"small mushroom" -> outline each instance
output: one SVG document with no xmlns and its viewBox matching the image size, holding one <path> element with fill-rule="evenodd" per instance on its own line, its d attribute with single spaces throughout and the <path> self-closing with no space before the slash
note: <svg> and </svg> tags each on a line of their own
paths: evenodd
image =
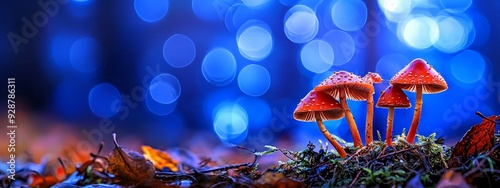
<svg viewBox="0 0 500 188">
<path fill-rule="evenodd" d="M 392 137 L 393 123 L 394 109 L 397 108 L 407 108 L 411 107 L 411 104 L 408 98 L 401 88 L 400 87 L 391 85 L 385 89 L 381 94 L 379 99 L 377 102 L 376 107 L 383 108 L 388 108 L 387 124 L 386 137 L 386 144 L 389 146 L 393 145 L 392 144 Z"/>
<path fill-rule="evenodd" d="M 447 84 L 443 77 L 431 66 L 424 60 L 420 58 L 416 58 L 401 70 L 390 80 L 390 84 L 399 86 L 401 89 L 406 90 L 412 92 L 416 92 L 416 101 L 414 114 L 412 122 L 407 137 L 407 141 L 413 144 L 415 139 L 416 133 L 418 127 L 421 114 L 422 104 L 422 94 L 429 94 L 438 93 L 444 91 L 448 88 Z"/>
<path fill-rule="evenodd" d="M 372 84 L 366 83 L 361 77 L 349 72 L 345 71 L 338 71 L 322 82 L 313 89 L 319 91 L 323 91 L 334 97 L 335 99 L 339 99 L 343 109 L 344 109 L 346 119 L 349 125 L 350 130 L 353 137 L 354 145 L 355 147 L 359 147 L 363 146 L 363 144 L 353 116 L 349 108 L 348 107 L 346 99 L 362 101 L 360 100 L 367 100 L 368 97 L 373 94 L 374 89 Z"/>
<path fill-rule="evenodd" d="M 366 145 L 368 145 L 373 142 L 373 99 L 374 89 L 372 93 L 373 94 L 369 95 L 368 94 L 367 103 L 366 126 L 365 127 L 365 139 Z M 382 80 L 381 76 L 377 73 L 369 72 L 362 78 L 365 82 L 373 85 L 373 83 L 380 83 Z"/>
<path fill-rule="evenodd" d="M 340 119 L 344 117 L 344 112 L 338 101 L 326 93 L 312 90 L 301 100 L 294 112 L 294 119 L 299 121 L 312 122 L 316 121 L 321 132 L 337 151 L 342 158 L 345 158 L 347 155 L 343 148 L 334 138 L 329 132 L 323 124 L 323 120 L 335 120 Z"/>
</svg>

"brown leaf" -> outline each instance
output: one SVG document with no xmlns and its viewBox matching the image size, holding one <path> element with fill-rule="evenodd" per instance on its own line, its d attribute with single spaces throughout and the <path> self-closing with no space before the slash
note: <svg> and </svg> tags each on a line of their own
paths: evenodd
<svg viewBox="0 0 500 188">
<path fill-rule="evenodd" d="M 118 180 L 117 184 L 124 185 L 136 185 L 145 182 L 154 180 L 155 169 L 152 163 L 148 160 L 144 158 L 144 156 L 137 152 L 124 147 L 119 146 L 116 140 L 116 134 L 113 134 L 113 137 L 115 145 L 115 149 L 109 153 L 108 159 L 109 163 L 107 170 L 111 173 L 115 175 L 115 180 Z"/>
<path fill-rule="evenodd" d="M 269 173 L 265 173 L 262 177 L 257 180 L 256 181 L 257 187 L 276 187 L 280 188 L 297 187 L 306 187 L 306 185 L 302 182 L 296 181 L 285 177 L 283 174 L 279 173 L 275 173 L 267 172 Z"/>
<path fill-rule="evenodd" d="M 449 171 L 442 175 L 441 179 L 438 183 L 436 187 L 437 188 L 451 188 L 449 187 L 458 188 L 470 188 L 470 187 L 465 181 L 461 174 L 457 172 L 453 171 Z"/>
<path fill-rule="evenodd" d="M 37 174 L 33 174 L 31 178 L 32 178 L 32 180 L 30 186 L 35 187 L 44 188 L 48 188 L 58 183 L 59 182 L 55 177 L 51 176 L 47 176 L 43 177 Z"/>
<path fill-rule="evenodd" d="M 174 172 L 178 171 L 177 164 L 178 166 L 178 161 L 174 160 L 168 153 L 153 148 L 149 146 L 143 145 L 141 148 L 143 152 L 146 159 L 150 160 L 157 169 L 162 170 L 163 168 L 167 168 Z"/>
<path fill-rule="evenodd" d="M 485 152 L 489 150 L 493 147 L 494 142 L 495 120 L 499 120 L 500 116 L 494 115 L 483 119 L 482 123 L 475 125 L 469 130 L 468 130 L 464 136 L 454 147 L 451 154 L 448 166 L 452 168 L 460 166 L 469 159 L 469 157 Z"/>
</svg>

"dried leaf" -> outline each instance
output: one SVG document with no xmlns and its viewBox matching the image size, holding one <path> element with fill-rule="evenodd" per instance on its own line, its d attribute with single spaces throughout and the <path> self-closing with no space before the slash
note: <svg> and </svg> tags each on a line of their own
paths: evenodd
<svg viewBox="0 0 500 188">
<path fill-rule="evenodd" d="M 275 173 L 269 172 L 267 173 L 266 173 L 256 181 L 257 187 L 277 187 L 281 188 L 292 187 L 306 187 L 306 185 L 302 182 L 297 181 L 287 178 L 282 174 L 280 173 Z"/>
<path fill-rule="evenodd" d="M 178 161 L 174 160 L 168 153 L 152 148 L 153 147 L 143 145 L 141 148 L 144 154 L 144 157 L 152 162 L 154 166 L 155 167 L 160 170 L 167 168 L 174 172 L 178 171 L 177 164 L 178 166 Z"/>
<path fill-rule="evenodd" d="M 109 163 L 107 170 L 111 173 L 115 175 L 115 179 L 118 181 L 117 184 L 124 185 L 135 185 L 143 183 L 149 181 L 153 181 L 155 173 L 155 169 L 152 163 L 148 160 L 144 158 L 144 156 L 137 152 L 124 147 L 119 146 L 116 140 L 116 134 L 113 134 L 113 137 L 115 145 L 115 149 L 109 153 L 108 159 Z"/>
<path fill-rule="evenodd" d="M 489 150 L 493 147 L 494 142 L 495 120 L 499 120 L 500 116 L 494 116 L 496 115 L 485 118 L 480 124 L 475 125 L 469 130 L 468 130 L 464 136 L 454 147 L 452 151 L 448 165 L 452 168 L 461 166 L 465 162 L 472 156 L 485 152 Z"/>
<path fill-rule="evenodd" d="M 439 182 L 436 187 L 437 188 L 447 188 L 451 187 L 456 188 L 470 188 L 470 187 L 465 181 L 461 174 L 457 172 L 453 171 L 449 171 L 444 174 Z"/>
<path fill-rule="evenodd" d="M 32 180 L 30 186 L 34 187 L 43 188 L 48 188 L 58 183 L 59 182 L 55 177 L 51 176 L 47 176 L 43 177 L 37 174 L 34 174 L 31 176 Z"/>
</svg>

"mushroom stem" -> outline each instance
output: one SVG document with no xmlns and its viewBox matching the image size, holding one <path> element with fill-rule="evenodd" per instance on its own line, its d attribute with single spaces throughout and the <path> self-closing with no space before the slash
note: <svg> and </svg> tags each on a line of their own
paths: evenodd
<svg viewBox="0 0 500 188">
<path fill-rule="evenodd" d="M 414 114 L 410 128 L 410 129 L 407 136 L 407 142 L 413 144 L 415 139 L 416 133 L 418 127 L 421 114 L 421 110 L 423 102 L 422 99 L 422 86 L 420 85 L 416 87 L 416 102 Z"/>
<path fill-rule="evenodd" d="M 366 118 L 365 135 L 365 139 L 366 145 L 369 145 L 373 140 L 373 128 L 372 128 L 374 104 L 373 98 L 373 94 L 370 94 L 367 99 L 367 111 Z"/>
<path fill-rule="evenodd" d="M 320 130 L 325 137 L 333 146 L 339 154 L 341 158 L 345 158 L 347 155 L 346 151 L 343 148 L 334 138 L 325 127 L 321 118 L 320 112 L 316 111 L 315 114 L 316 121 Z"/>
<path fill-rule="evenodd" d="M 340 90 L 339 96 L 341 105 L 344 110 L 346 119 L 349 125 L 350 130 L 353 138 L 354 146 L 357 147 L 361 147 L 363 146 L 360 135 L 358 130 L 353 116 L 349 108 L 348 107 L 346 99 L 346 95 L 345 90 Z"/>
<path fill-rule="evenodd" d="M 392 144 L 392 139 L 393 123 L 394 111 L 394 107 L 388 107 L 387 127 L 386 132 L 386 144 L 389 146 L 393 145 Z"/>
</svg>

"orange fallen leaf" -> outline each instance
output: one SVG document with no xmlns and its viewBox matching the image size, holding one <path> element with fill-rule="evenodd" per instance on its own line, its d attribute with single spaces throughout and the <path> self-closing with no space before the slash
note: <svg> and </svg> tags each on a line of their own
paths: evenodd
<svg viewBox="0 0 500 188">
<path fill-rule="evenodd" d="M 496 120 L 500 120 L 500 116 L 493 115 L 489 117 L 485 117 L 481 123 L 473 126 L 470 130 L 468 130 L 461 140 L 453 147 L 449 162 L 449 167 L 459 167 L 465 162 L 472 156 L 485 152 L 489 150 L 493 147 L 494 143 L 494 135 Z"/>
<path fill-rule="evenodd" d="M 37 174 L 33 174 L 31 177 L 31 181 L 30 186 L 35 187 L 44 188 L 48 188 L 58 183 L 59 182 L 55 177 L 51 176 L 46 176 L 44 177 Z"/>
<path fill-rule="evenodd" d="M 452 187 L 457 188 L 470 188 L 471 186 L 467 184 L 462 175 L 462 174 L 459 173 L 454 171 L 449 171 L 442 175 L 442 176 L 436 187 L 437 188 L 448 188 Z"/>
<path fill-rule="evenodd" d="M 155 149 L 149 146 L 143 145 L 141 148 L 144 153 L 144 157 L 152 162 L 154 166 L 158 169 L 162 170 L 163 168 L 167 168 L 174 172 L 178 171 L 177 164 L 178 166 L 178 161 L 174 160 L 169 154 L 163 151 Z"/>
<path fill-rule="evenodd" d="M 131 185 L 144 184 L 142 183 L 153 181 L 155 174 L 155 170 L 153 164 L 142 155 L 134 150 L 131 150 L 125 147 L 119 146 L 116 140 L 116 134 L 113 133 L 113 140 L 116 148 L 109 153 L 108 158 L 109 163 L 107 167 L 107 171 L 115 175 L 114 181 L 115 179 L 119 185 L 124 185 L 128 186 Z"/>
</svg>

